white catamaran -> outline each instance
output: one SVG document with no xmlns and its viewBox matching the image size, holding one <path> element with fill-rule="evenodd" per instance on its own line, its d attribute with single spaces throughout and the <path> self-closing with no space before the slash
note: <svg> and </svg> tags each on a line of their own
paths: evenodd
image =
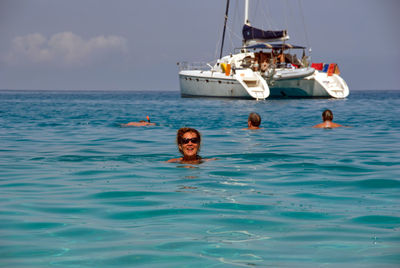
<svg viewBox="0 0 400 268">
<path fill-rule="evenodd" d="M 339 75 L 337 64 L 310 64 L 305 53 L 305 47 L 291 45 L 285 42 L 290 38 L 286 30 L 276 31 L 265 31 L 251 26 L 248 18 L 249 0 L 245 0 L 245 8 L 244 25 L 242 30 L 243 38 L 242 47 L 235 53 L 222 57 L 223 45 L 230 1 L 227 0 L 224 29 L 223 33 L 220 57 L 214 65 L 196 66 L 186 63 L 179 63 L 180 68 L 179 77 L 181 93 L 181 97 L 216 97 L 265 99 L 269 97 L 308 97 L 345 98 L 350 94 L 347 84 Z M 300 60 L 294 50 L 303 51 Z"/>
</svg>

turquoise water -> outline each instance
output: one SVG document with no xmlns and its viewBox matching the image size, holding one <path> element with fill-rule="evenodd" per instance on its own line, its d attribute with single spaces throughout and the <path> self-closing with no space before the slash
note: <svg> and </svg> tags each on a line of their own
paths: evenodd
<svg viewBox="0 0 400 268">
<path fill-rule="evenodd" d="M 392 267 L 399 267 L 400 261 L 400 91 L 354 91 L 346 100 L 316 99 L 286 99 L 261 101 L 214 99 L 181 99 L 178 92 L 97 92 L 0 91 L 0 267 Z M 188 166 L 164 161 L 179 156 L 175 141 L 176 130 L 184 125 L 197 128 L 204 136 L 200 155 L 219 159 L 198 165 Z M 321 122 L 321 112 L 327 108 L 333 110 L 335 122 L 352 127 L 327 130 L 309 127 Z M 261 115 L 263 129 L 254 131 L 243 130 L 249 113 L 254 111 Z M 158 126 L 121 128 L 120 124 L 144 119 L 147 114 Z"/>
</svg>

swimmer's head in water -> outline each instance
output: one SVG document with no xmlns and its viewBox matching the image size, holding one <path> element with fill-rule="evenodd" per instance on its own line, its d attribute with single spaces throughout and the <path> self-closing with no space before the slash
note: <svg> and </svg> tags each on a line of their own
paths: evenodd
<svg viewBox="0 0 400 268">
<path fill-rule="evenodd" d="M 150 119 L 149 116 L 146 116 L 147 121 L 150 123 Z"/>
<path fill-rule="evenodd" d="M 331 110 L 327 109 L 322 113 L 323 122 L 324 121 L 332 121 L 333 119 L 333 114 Z"/>
<path fill-rule="evenodd" d="M 250 121 L 252 125 L 252 126 L 256 127 L 260 126 L 261 122 L 261 118 L 259 114 L 257 113 L 252 112 L 252 114 L 251 112 L 248 118 L 248 121 Z"/>
<path fill-rule="evenodd" d="M 178 145 L 178 148 L 181 154 L 185 157 L 192 157 L 197 156 L 197 154 L 200 150 L 201 141 L 201 137 L 200 132 L 193 128 L 183 127 L 177 131 L 177 134 L 176 141 Z"/>
</svg>

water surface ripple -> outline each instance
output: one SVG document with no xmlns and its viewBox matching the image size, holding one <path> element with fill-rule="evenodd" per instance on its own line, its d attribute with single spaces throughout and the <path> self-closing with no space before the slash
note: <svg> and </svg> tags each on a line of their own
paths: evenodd
<svg viewBox="0 0 400 268">
<path fill-rule="evenodd" d="M 400 91 L 357 91 L 344 100 L 316 99 L 288 99 L 259 101 L 215 99 L 181 99 L 177 92 L 106 92 L 0 91 L 0 267 L 341 267 L 400 267 L 400 119 Z M 195 127 L 203 134 L 201 156 L 219 159 L 198 165 L 184 165 L 164 162 L 178 155 L 175 140 L 176 130 L 183 126 Z M 334 111 L 335 121 L 350 127 L 327 130 L 310 128 L 321 121 L 320 115 L 326 107 Z M 263 130 L 245 131 L 247 115 L 254 111 L 261 115 Z M 124 128 L 119 124 L 144 119 L 147 114 L 156 123 L 156 127 Z"/>
</svg>

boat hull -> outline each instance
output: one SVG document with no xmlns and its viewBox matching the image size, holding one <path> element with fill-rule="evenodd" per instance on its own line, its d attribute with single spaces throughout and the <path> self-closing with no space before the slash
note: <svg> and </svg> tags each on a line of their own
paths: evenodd
<svg viewBox="0 0 400 268">
<path fill-rule="evenodd" d="M 270 80 L 266 77 L 264 77 L 268 84 L 270 93 L 268 98 L 344 98 L 348 96 L 349 92 L 348 88 L 343 79 L 337 75 L 329 76 L 325 73 L 317 72 L 305 77 L 293 78 L 285 78 L 283 77 L 279 80 Z M 243 86 L 232 76 L 227 76 L 222 73 L 209 71 L 189 70 L 179 72 L 181 95 L 183 97 L 219 97 L 232 98 L 253 99 Z"/>
<path fill-rule="evenodd" d="M 233 98 L 252 99 L 252 98 L 243 86 L 235 79 L 231 76 L 227 76 L 223 74 L 218 73 L 209 71 L 183 71 L 179 73 L 179 79 L 182 97 L 218 97 Z"/>
<path fill-rule="evenodd" d="M 292 79 L 273 81 L 270 85 L 270 97 L 275 98 L 284 98 L 286 97 L 291 98 L 313 98 L 311 97 L 320 98 L 327 98 L 331 97 L 325 89 L 317 82 L 311 76 L 306 78 L 302 78 Z"/>
</svg>

